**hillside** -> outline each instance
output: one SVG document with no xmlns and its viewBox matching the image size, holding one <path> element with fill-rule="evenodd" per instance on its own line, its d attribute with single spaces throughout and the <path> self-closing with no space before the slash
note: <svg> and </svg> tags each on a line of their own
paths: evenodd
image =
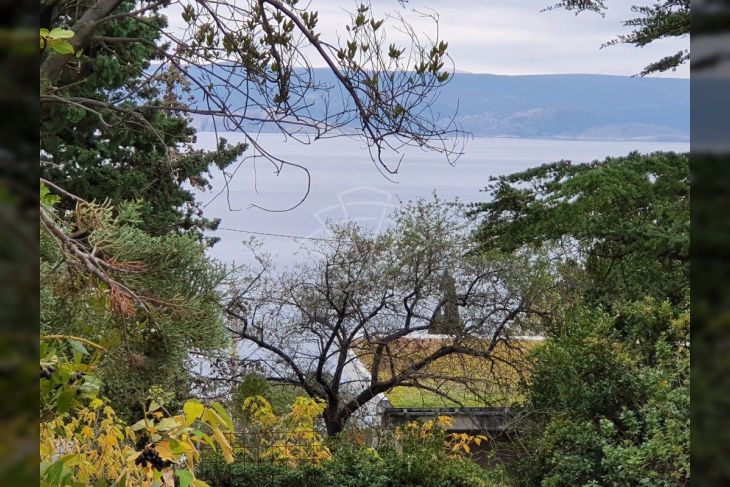
<svg viewBox="0 0 730 487">
<path fill-rule="evenodd" d="M 690 97 L 689 80 L 665 78 L 637 78 L 618 76 L 579 74 L 509 76 L 484 74 L 456 73 L 451 81 L 445 86 L 433 108 L 436 117 L 448 118 L 458 108 L 456 119 L 467 132 L 479 137 L 503 137 L 568 139 L 689 141 Z M 332 75 L 328 70 L 318 69 L 314 73 L 317 81 L 329 84 L 335 83 Z M 201 117 L 195 120 L 196 127 L 202 131 L 212 130 L 212 120 Z M 232 106 L 242 106 L 244 101 L 231 97 Z M 317 102 L 313 97 L 312 111 L 317 112 Z M 272 131 L 273 127 L 264 127 L 264 131 Z"/>
</svg>

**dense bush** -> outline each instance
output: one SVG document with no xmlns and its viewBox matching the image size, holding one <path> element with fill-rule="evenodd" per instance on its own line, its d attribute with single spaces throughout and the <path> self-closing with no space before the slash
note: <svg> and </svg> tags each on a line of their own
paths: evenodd
<svg viewBox="0 0 730 487">
<path fill-rule="evenodd" d="M 505 485 L 503 472 L 499 469 L 488 471 L 481 468 L 464 455 L 451 453 L 444 447 L 445 434 L 438 428 L 427 430 L 417 427 L 409 431 L 404 429 L 382 437 L 378 445 L 371 447 L 345 438 L 332 444 L 333 456 L 319 464 L 304 463 L 297 465 L 258 460 L 246 454 L 240 454 L 236 462 L 228 465 L 219 457 L 212 455 L 199 466 L 198 475 L 213 487 L 240 487 L 263 484 L 267 487 L 417 487 L 493 487 Z"/>
<path fill-rule="evenodd" d="M 197 475 L 213 487 L 240 487 L 258 485 L 269 487 L 431 487 L 489 487 L 503 485 L 500 474 L 487 472 L 469 460 L 449 459 L 426 453 L 398 455 L 395 451 L 381 456 L 377 451 L 370 452 L 361 446 L 337 451 L 331 459 L 318 466 L 308 464 L 297 466 L 253 461 L 243 458 L 228 466 L 221 460 L 209 460 L 201 464 Z"/>
<path fill-rule="evenodd" d="M 529 420 L 523 429 L 522 441 L 530 455 L 524 455 L 516 472 L 521 485 L 548 487 L 597 486 L 668 486 L 690 485 L 689 450 L 689 357 L 686 312 L 673 316 L 665 306 L 648 305 L 634 305 L 624 316 L 614 320 L 598 313 L 579 313 L 573 316 L 565 333 L 552 339 L 539 351 L 529 395 Z M 620 341 L 616 338 L 627 331 L 628 327 L 616 332 L 616 321 L 633 324 L 637 331 L 657 330 L 658 336 L 651 349 L 630 330 L 631 341 Z"/>
</svg>

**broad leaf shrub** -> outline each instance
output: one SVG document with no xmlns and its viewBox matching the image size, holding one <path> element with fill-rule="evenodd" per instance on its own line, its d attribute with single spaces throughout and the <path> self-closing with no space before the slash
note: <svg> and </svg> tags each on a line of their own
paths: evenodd
<svg viewBox="0 0 730 487">
<path fill-rule="evenodd" d="M 249 454 L 261 460 L 288 464 L 294 466 L 308 462 L 317 464 L 329 458 L 331 453 L 325 442 L 323 435 L 317 427 L 317 420 L 322 414 L 326 406 L 323 401 L 301 396 L 294 400 L 288 413 L 277 416 L 268 400 L 259 395 L 246 398 L 243 403 L 243 412 L 249 419 L 243 439 L 243 449 Z"/>
<path fill-rule="evenodd" d="M 443 428 L 448 425 L 449 418 L 442 418 L 422 424 L 415 422 L 386 433 L 380 433 L 378 443 L 373 445 L 345 436 L 330 440 L 331 455 L 319 461 L 303 461 L 298 463 L 254 456 L 241 448 L 235 462 L 227 465 L 220 455 L 211 454 L 199 464 L 197 476 L 213 487 L 241 487 L 255 485 L 270 487 L 416 487 L 494 487 L 506 485 L 506 477 L 500 468 L 486 470 L 480 467 L 469 457 L 472 447 L 484 441 L 485 437 L 469 435 L 447 435 Z"/>
<path fill-rule="evenodd" d="M 218 403 L 206 405 L 194 400 L 186 401 L 180 414 L 173 414 L 165 408 L 163 391 L 152 391 L 144 410 L 144 417 L 131 426 L 120 419 L 104 397 L 99 396 L 99 381 L 94 375 L 99 354 L 104 350 L 98 345 L 79 337 L 45 336 L 41 346 L 40 375 L 41 402 L 40 415 L 40 483 L 41 487 L 64 486 L 175 487 L 205 487 L 206 483 L 195 477 L 194 466 L 199 461 L 202 443 L 220 453 L 224 461 L 233 461 L 233 451 L 229 440 L 232 427 L 232 419 Z M 85 343 L 102 351 L 91 355 Z"/>
<path fill-rule="evenodd" d="M 548 487 L 599 486 L 641 486 L 662 487 L 690 485 L 689 444 L 689 376 L 688 317 L 686 312 L 671 312 L 664 304 L 637 303 L 626 309 L 616 319 L 595 311 L 580 311 L 572 314 L 564 332 L 550 339 L 536 354 L 536 365 L 529 391 L 528 420 L 522 427 L 521 443 L 525 449 L 516 474 L 519 485 Z M 657 338 L 641 339 L 650 331 Z M 618 340 L 627 334 L 630 339 Z"/>
</svg>

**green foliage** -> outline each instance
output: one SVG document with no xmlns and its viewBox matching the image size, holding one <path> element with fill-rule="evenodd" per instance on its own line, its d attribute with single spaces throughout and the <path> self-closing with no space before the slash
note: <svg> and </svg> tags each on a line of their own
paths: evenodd
<svg viewBox="0 0 730 487">
<path fill-rule="evenodd" d="M 41 28 L 39 32 L 40 38 L 40 49 L 49 49 L 58 54 L 72 54 L 74 50 L 73 46 L 66 40 L 74 37 L 74 32 L 66 29 L 56 28 L 49 30 L 45 28 Z"/>
<path fill-rule="evenodd" d="M 186 366 L 189 351 L 193 349 L 201 351 L 218 349 L 227 346 L 227 336 L 224 323 L 218 304 L 220 296 L 217 288 L 226 275 L 226 269 L 206 257 L 204 246 L 190 235 L 151 236 L 139 227 L 137 206 L 126 204 L 116 209 L 110 206 L 82 205 L 60 222 L 68 233 L 77 231 L 77 239 L 95 250 L 95 256 L 107 263 L 109 274 L 134 291 L 146 305 L 146 310 L 141 309 L 130 297 L 85 273 L 48 232 L 41 233 L 41 333 L 46 334 L 60 334 L 84 337 L 109 348 L 98 370 L 107 394 L 120 415 L 127 417 L 137 415 L 150 387 L 158 385 L 184 399 L 190 382 Z"/>
<path fill-rule="evenodd" d="M 125 92 L 150 74 L 150 62 L 161 57 L 154 45 L 159 42 L 160 30 L 167 24 L 164 16 L 152 10 L 146 15 L 144 23 L 130 16 L 103 23 L 95 36 L 115 39 L 136 38 L 141 42 L 94 42 L 78 56 L 78 68 L 65 70 L 57 85 L 66 87 L 55 95 L 76 101 L 72 103 L 45 103 L 41 119 L 41 149 L 51 164 L 41 165 L 42 176 L 52 181 L 62 182 L 64 189 L 87 200 L 121 202 L 140 200 L 141 228 L 155 236 L 177 231 L 189 231 L 201 237 L 205 229 L 214 229 L 219 221 L 206 219 L 190 188 L 205 189 L 209 187 L 208 168 L 213 164 L 222 169 L 232 163 L 245 149 L 245 144 L 230 145 L 222 138 L 214 151 L 193 149 L 195 133 L 186 114 L 180 110 L 185 90 L 184 78 L 173 70 L 155 74 L 154 80 L 133 94 Z M 135 2 L 126 0 L 114 13 L 119 14 L 136 9 Z M 103 104 L 123 97 L 127 98 L 118 111 Z M 73 209 L 74 201 L 63 199 L 64 209 Z"/>
<path fill-rule="evenodd" d="M 487 487 L 507 485 L 503 471 L 496 467 L 488 471 L 481 468 L 465 457 L 450 456 L 444 447 L 444 433 L 436 427 L 429 435 L 421 436 L 419 428 L 413 428 L 409 434 L 397 438 L 393 432 L 386 433 L 375 447 L 360 444 L 351 438 L 342 438 L 333 445 L 333 456 L 319 465 L 305 464 L 293 467 L 282 464 L 257 461 L 242 453 L 233 464 L 225 465 L 220 457 L 211 456 L 200 464 L 198 475 L 213 487 L 233 487 L 255 485 L 299 487 Z"/>
<path fill-rule="evenodd" d="M 531 406 L 538 411 L 571 411 L 574 415 L 589 417 L 593 414 L 611 416 L 624 404 L 632 402 L 639 392 L 627 373 L 638 366 L 636 358 L 620 348 L 611 334 L 611 320 L 601 313 L 579 309 L 567 317 L 565 328 L 557 337 L 536 350 L 536 368 L 532 376 L 529 397 Z"/>
<path fill-rule="evenodd" d="M 583 267 L 588 278 L 585 295 L 589 302 L 612 308 L 616 304 L 649 296 L 661 300 L 668 299 L 672 305 L 683 308 L 688 307 L 689 251 L 689 161 L 687 155 L 661 152 L 645 155 L 634 152 L 625 157 L 612 158 L 587 164 L 574 165 L 567 161 L 555 162 L 510 175 L 493 177 L 485 190 L 491 197 L 490 201 L 475 206 L 472 213 L 481 218 L 480 227 L 475 236 L 483 251 L 496 250 L 511 252 L 521 249 L 545 248 L 563 256 L 566 262 L 576 262 Z"/>
<path fill-rule="evenodd" d="M 634 28 L 630 33 L 617 36 L 614 40 L 605 43 L 602 47 L 619 44 L 631 44 L 638 47 L 643 47 L 655 41 L 668 38 L 689 36 L 691 28 L 690 9 L 690 0 L 656 0 L 650 5 L 633 5 L 630 10 L 638 16 L 623 22 L 624 26 Z M 645 76 L 653 73 L 673 70 L 690 59 L 689 50 L 684 49 L 649 64 L 638 74 Z M 603 14 L 607 7 L 605 0 L 563 0 L 549 9 L 559 7 L 578 12 L 585 11 L 591 11 Z"/>
<path fill-rule="evenodd" d="M 561 335 L 550 341 L 537 352 L 537 364 L 529 390 L 531 421 L 526 425 L 523 440 L 531 455 L 526 456 L 517 470 L 521 485 L 560 486 L 638 485 L 657 486 L 688 485 L 690 476 L 689 459 L 689 352 L 686 346 L 687 330 L 678 325 L 686 320 L 686 315 L 670 317 L 658 307 L 657 313 L 648 304 L 641 312 L 635 309 L 630 312 L 635 323 L 642 319 L 645 328 L 666 330 L 652 343 L 652 353 L 647 356 L 646 347 L 635 346 L 628 339 L 624 342 L 618 340 L 617 326 L 607 317 L 584 311 L 576 312 Z"/>
</svg>

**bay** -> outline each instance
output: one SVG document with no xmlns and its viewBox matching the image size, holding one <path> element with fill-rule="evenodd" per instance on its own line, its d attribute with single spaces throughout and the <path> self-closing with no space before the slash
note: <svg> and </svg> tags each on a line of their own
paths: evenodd
<svg viewBox="0 0 730 487">
<path fill-rule="evenodd" d="M 361 142 L 344 138 L 324 140 L 303 144 L 278 134 L 260 134 L 257 142 L 274 156 L 305 167 L 310 174 L 297 167 L 285 165 L 280 170 L 262 157 L 245 157 L 227 170 L 235 173 L 226 186 L 222 172 L 213 172 L 213 191 L 198 192 L 197 198 L 205 204 L 205 216 L 222 218 L 219 230 L 211 234 L 222 239 L 209 251 L 211 256 L 227 263 L 246 264 L 252 259 L 240 243 L 254 235 L 280 266 L 290 265 L 297 257 L 296 251 L 306 239 L 326 237 L 326 221 L 353 221 L 371 230 L 377 231 L 387 225 L 388 215 L 399 202 L 430 197 L 435 191 L 444 200 L 458 199 L 465 202 L 484 201 L 488 196 L 480 191 L 487 183 L 490 176 L 507 174 L 545 163 L 564 159 L 577 163 L 625 155 L 632 151 L 646 153 L 660 150 L 682 152 L 689 151 L 689 144 L 683 142 L 489 138 L 476 138 L 468 141 L 465 152 L 452 167 L 443 155 L 416 149 L 406 151 L 398 173 L 388 179 L 379 172 L 367 149 Z M 197 146 L 203 148 L 214 148 L 214 132 L 199 132 Z M 231 142 L 244 140 L 240 133 L 218 133 Z M 255 151 L 249 150 L 244 156 L 251 156 Z"/>
</svg>

